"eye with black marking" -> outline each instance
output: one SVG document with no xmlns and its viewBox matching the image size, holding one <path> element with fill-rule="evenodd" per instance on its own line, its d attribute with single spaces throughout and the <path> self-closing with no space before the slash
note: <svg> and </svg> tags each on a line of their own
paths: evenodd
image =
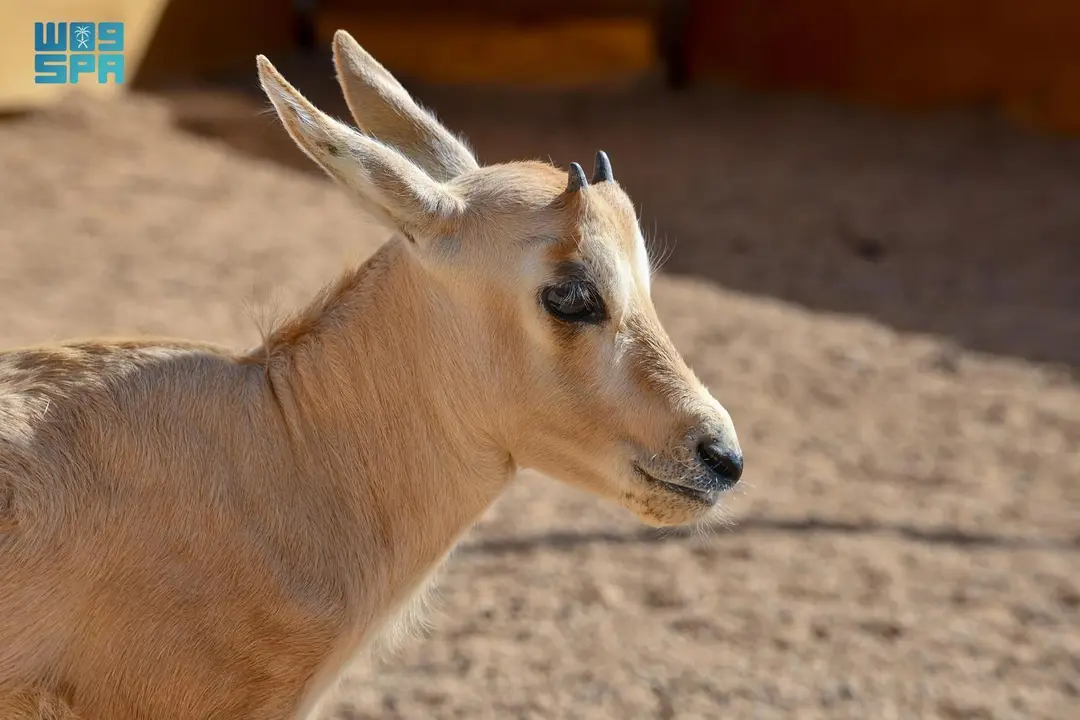
<svg viewBox="0 0 1080 720">
<path fill-rule="evenodd" d="M 552 315 L 561 321 L 573 323 L 600 323 L 605 317 L 605 309 L 599 293 L 591 282 L 583 280 L 569 280 L 546 287 L 541 293 L 541 301 L 545 309 Z"/>
</svg>

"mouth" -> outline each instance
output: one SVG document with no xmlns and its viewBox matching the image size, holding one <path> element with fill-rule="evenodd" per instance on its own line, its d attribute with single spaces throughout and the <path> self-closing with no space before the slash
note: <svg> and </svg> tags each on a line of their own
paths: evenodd
<svg viewBox="0 0 1080 720">
<path fill-rule="evenodd" d="M 702 489 L 674 483 L 662 480 L 648 473 L 639 464 L 634 463 L 633 468 L 639 475 L 649 482 L 661 487 L 667 491 L 702 505 L 711 506 L 716 504 L 720 494 L 719 489 Z"/>
</svg>

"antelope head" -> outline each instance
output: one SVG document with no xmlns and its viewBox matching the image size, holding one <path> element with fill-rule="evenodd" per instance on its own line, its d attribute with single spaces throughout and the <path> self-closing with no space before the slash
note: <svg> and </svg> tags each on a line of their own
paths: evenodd
<svg viewBox="0 0 1080 720">
<path fill-rule="evenodd" d="M 532 160 L 480 166 L 469 148 L 416 102 L 400 83 L 343 30 L 333 40 L 337 75 L 356 128 L 326 116 L 295 90 L 262 55 L 257 58 L 261 83 L 291 137 L 318 166 L 353 193 L 375 218 L 400 235 L 424 280 L 444 298 L 455 347 L 439 347 L 460 369 L 458 380 L 487 401 L 486 432 L 517 468 L 531 468 L 623 505 L 647 523 L 656 526 L 688 524 L 708 517 L 722 492 L 737 484 L 743 471 L 742 454 L 730 416 L 685 363 L 659 321 L 650 293 L 650 262 L 633 203 L 616 180 L 607 154 L 596 152 L 591 179 L 576 161 L 567 170 Z"/>
</svg>

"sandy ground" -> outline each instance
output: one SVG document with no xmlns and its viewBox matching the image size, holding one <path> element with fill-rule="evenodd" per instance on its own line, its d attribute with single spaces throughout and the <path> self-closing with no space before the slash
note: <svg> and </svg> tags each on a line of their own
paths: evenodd
<svg viewBox="0 0 1080 720">
<path fill-rule="evenodd" d="M 1065 719 L 1080 701 L 1080 144 L 1034 138 L 980 118 L 898 119 L 795 100 L 763 100 L 703 90 L 672 99 L 650 90 L 557 98 L 428 90 L 422 97 L 472 140 L 484 162 L 525 156 L 588 162 L 599 145 L 610 152 L 617 176 L 641 205 L 644 227 L 674 250 L 655 288 L 655 301 L 678 347 L 735 417 L 747 457 L 746 482 L 729 503 L 733 524 L 702 537 L 646 531 L 624 514 L 542 478 L 524 478 L 484 519 L 446 569 L 430 632 L 381 665 L 363 660 L 327 705 L 326 718 L 822 718 Z M 239 96 L 177 91 L 164 99 L 133 98 L 112 106 L 80 105 L 0 124 L 0 341 L 9 345 L 104 333 L 165 333 L 249 346 L 259 338 L 253 318 L 303 302 L 346 263 L 361 259 L 381 241 L 345 195 L 310 170 L 273 119 Z M 303 90 L 325 89 L 331 74 L 322 67 Z"/>
</svg>

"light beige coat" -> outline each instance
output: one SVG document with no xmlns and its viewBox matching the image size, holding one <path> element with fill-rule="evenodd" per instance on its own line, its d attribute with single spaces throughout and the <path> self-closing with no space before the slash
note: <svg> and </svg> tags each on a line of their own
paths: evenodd
<svg viewBox="0 0 1080 720">
<path fill-rule="evenodd" d="M 246 354 L 184 340 L 79 341 L 0 352 L 0 717 L 105 720 L 287 719 L 301 716 L 365 641 L 414 598 L 465 530 L 498 497 L 519 468 L 533 468 L 623 505 L 654 526 L 690 523 L 706 517 L 741 472 L 741 456 L 730 418 L 685 365 L 661 327 L 650 299 L 650 266 L 632 203 L 612 178 L 604 154 L 591 184 L 576 163 L 568 172 L 535 161 L 479 167 L 470 150 L 413 101 L 399 83 L 343 31 L 333 43 L 339 79 L 359 131 L 321 114 L 260 56 L 259 76 L 286 129 L 303 150 L 398 235 L 361 267 L 350 271 Z"/>
</svg>

